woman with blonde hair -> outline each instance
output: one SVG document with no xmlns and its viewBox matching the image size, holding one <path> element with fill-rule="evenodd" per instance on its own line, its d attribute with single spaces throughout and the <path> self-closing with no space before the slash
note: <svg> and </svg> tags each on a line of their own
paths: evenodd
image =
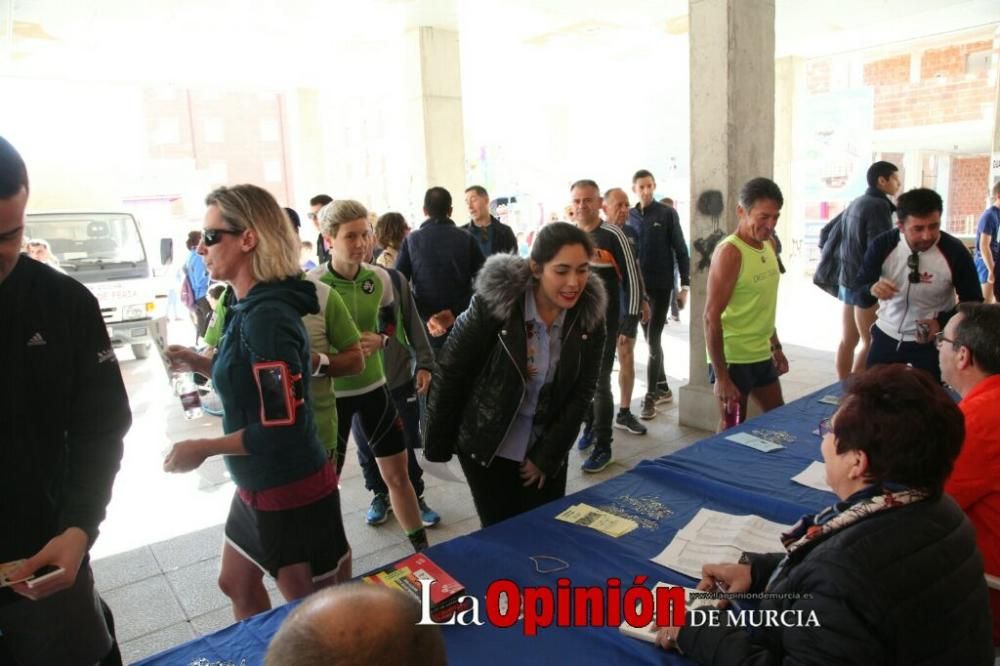
<svg viewBox="0 0 1000 666">
<path fill-rule="evenodd" d="M 336 472 L 323 451 L 309 406 L 311 372 L 309 342 L 301 317 L 319 311 L 314 283 L 299 278 L 298 245 L 286 216 L 269 193 L 251 184 L 215 189 L 206 199 L 205 227 L 198 248 L 213 279 L 228 282 L 238 300 L 230 309 L 216 355 L 210 359 L 184 347 L 170 346 L 167 352 L 173 369 L 189 369 L 211 377 L 224 408 L 222 437 L 186 440 L 175 444 L 163 463 L 167 472 L 187 472 L 198 468 L 208 456 L 221 454 L 237 488 L 227 517 L 219 586 L 231 598 L 236 619 L 242 619 L 270 608 L 270 600 L 261 582 L 263 570 L 275 577 L 280 591 L 287 600 L 298 599 L 332 582 L 351 554 L 342 523 Z"/>
<path fill-rule="evenodd" d="M 376 243 L 384 250 L 376 260 L 377 265 L 387 268 L 394 268 L 400 247 L 410 230 L 402 214 L 394 212 L 389 212 L 378 218 L 374 230 Z"/>
</svg>

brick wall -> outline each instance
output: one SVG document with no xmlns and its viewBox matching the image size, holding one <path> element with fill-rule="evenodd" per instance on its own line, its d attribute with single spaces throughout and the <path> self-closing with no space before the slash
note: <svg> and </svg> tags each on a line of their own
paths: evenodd
<svg viewBox="0 0 1000 666">
<path fill-rule="evenodd" d="M 971 53 L 987 50 L 992 50 L 992 41 L 983 40 L 936 49 L 929 49 L 923 52 L 921 63 L 921 80 L 927 80 L 939 76 L 950 77 L 963 77 L 965 73 L 966 56 Z"/>
<path fill-rule="evenodd" d="M 985 75 L 979 80 L 956 82 L 931 82 L 901 86 L 884 87 L 876 89 L 874 99 L 874 126 L 876 130 L 979 120 L 988 115 L 986 107 L 992 107 L 994 100 L 994 91 L 988 86 Z"/>
<path fill-rule="evenodd" d="M 988 70 L 966 75 L 966 59 L 969 54 L 993 48 L 990 41 L 980 40 L 972 42 L 927 50 L 920 53 L 898 55 L 869 62 L 864 65 L 864 84 L 874 88 L 874 128 L 878 130 L 978 120 L 984 118 L 995 102 L 995 88 L 989 84 Z M 917 83 L 910 83 L 911 58 L 920 56 L 921 81 Z"/>
<path fill-rule="evenodd" d="M 908 83 L 910 77 L 911 57 L 908 53 L 898 56 L 879 60 L 865 64 L 863 81 L 866 86 L 878 86 Z"/>
<path fill-rule="evenodd" d="M 951 162 L 950 182 L 946 229 L 951 233 L 966 234 L 975 233 L 975 226 L 981 213 L 986 207 L 988 190 L 989 154 L 965 157 L 954 157 Z"/>
</svg>

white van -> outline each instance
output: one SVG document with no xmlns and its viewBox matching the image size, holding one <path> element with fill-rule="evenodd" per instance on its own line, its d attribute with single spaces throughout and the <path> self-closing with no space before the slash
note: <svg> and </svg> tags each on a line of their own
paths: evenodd
<svg viewBox="0 0 1000 666">
<path fill-rule="evenodd" d="M 154 332 L 153 320 L 157 313 L 156 297 L 157 287 L 139 226 L 132 214 L 121 212 L 63 212 L 29 214 L 26 219 L 25 239 L 39 239 L 47 241 L 62 270 L 85 285 L 97 297 L 113 346 L 130 345 L 136 358 L 143 359 L 149 355 Z"/>
</svg>

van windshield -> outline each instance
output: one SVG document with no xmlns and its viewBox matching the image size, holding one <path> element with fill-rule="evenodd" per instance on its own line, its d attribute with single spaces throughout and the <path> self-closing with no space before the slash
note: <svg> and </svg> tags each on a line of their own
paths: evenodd
<svg viewBox="0 0 1000 666">
<path fill-rule="evenodd" d="M 85 214 L 73 213 L 69 214 L 58 214 L 28 215 L 26 220 L 25 237 L 26 242 L 45 241 L 48 245 L 49 251 L 63 269 L 76 270 L 107 264 L 138 264 L 146 261 L 146 256 L 135 220 L 130 214 Z"/>
</svg>

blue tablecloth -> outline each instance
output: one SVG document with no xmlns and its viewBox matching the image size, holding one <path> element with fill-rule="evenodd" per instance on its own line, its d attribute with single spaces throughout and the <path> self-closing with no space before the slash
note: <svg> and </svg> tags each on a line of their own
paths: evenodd
<svg viewBox="0 0 1000 666">
<path fill-rule="evenodd" d="M 840 397 L 842 390 L 840 384 L 833 384 L 792 402 L 778 409 L 750 420 L 740 426 L 702 440 L 673 454 L 655 459 L 657 464 L 691 475 L 716 485 L 705 485 L 705 493 L 718 492 L 718 483 L 728 486 L 731 492 L 736 492 L 759 511 L 776 502 L 792 504 L 800 508 L 800 513 L 815 512 L 833 503 L 835 495 L 795 483 L 790 479 L 815 461 L 822 462 L 819 436 L 816 432 L 820 420 L 833 414 L 837 407 L 819 401 L 829 395 Z M 755 434 L 763 438 L 792 438 L 780 450 L 764 453 L 725 439 L 729 435 L 740 432 Z"/>
<path fill-rule="evenodd" d="M 835 496 L 793 484 L 788 479 L 819 458 L 819 438 L 811 433 L 821 417 L 831 414 L 834 407 L 816 401 L 820 396 L 840 391 L 833 386 L 749 422 L 742 430 L 783 430 L 801 438 L 775 453 L 761 453 L 714 436 L 672 455 L 642 463 L 627 473 L 516 518 L 433 547 L 427 554 L 482 602 L 490 582 L 506 577 L 523 586 L 547 586 L 555 590 L 557 578 L 567 577 L 573 586 L 606 586 L 609 578 L 618 577 L 625 591 L 637 576 L 647 576 L 647 588 L 659 581 L 692 586 L 695 581 L 650 561 L 702 507 L 734 514 L 754 513 L 768 519 L 790 524 L 803 514 L 831 504 Z M 450 664 L 687 663 L 685 658 L 620 634 L 617 627 L 541 628 L 533 638 L 523 635 L 521 622 L 506 630 L 487 624 L 479 627 L 443 626 Z M 147 659 L 142 664 L 261 664 L 268 640 L 294 605 L 290 604 Z M 575 503 L 588 503 L 637 520 L 641 527 L 617 539 L 583 527 L 554 520 L 554 516 Z M 568 570 L 539 574 L 530 556 L 551 556 L 569 563 Z M 485 607 L 479 611 L 485 622 Z"/>
</svg>

